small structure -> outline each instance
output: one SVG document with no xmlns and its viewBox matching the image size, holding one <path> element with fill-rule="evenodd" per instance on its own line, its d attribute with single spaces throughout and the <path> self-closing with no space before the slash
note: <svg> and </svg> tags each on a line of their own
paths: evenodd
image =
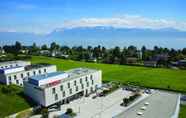
<svg viewBox="0 0 186 118">
<path fill-rule="evenodd" d="M 182 67 L 186 67 L 186 60 L 179 60 L 178 62 L 178 66 Z"/>
<path fill-rule="evenodd" d="M 144 61 L 144 66 L 151 67 L 157 67 L 157 61 Z"/>
<path fill-rule="evenodd" d="M 136 64 L 138 59 L 135 57 L 127 57 L 126 62 L 128 64 Z"/>
<path fill-rule="evenodd" d="M 50 51 L 48 50 L 42 50 L 41 49 L 40 54 L 43 55 L 49 56 L 50 55 Z"/>
<path fill-rule="evenodd" d="M 0 54 L 4 54 L 5 53 L 4 49 L 0 48 Z"/>
</svg>

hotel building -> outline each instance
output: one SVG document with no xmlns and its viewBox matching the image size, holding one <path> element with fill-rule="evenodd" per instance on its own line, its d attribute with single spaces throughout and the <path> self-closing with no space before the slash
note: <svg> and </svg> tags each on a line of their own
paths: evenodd
<svg viewBox="0 0 186 118">
<path fill-rule="evenodd" d="M 65 103 L 82 96 L 86 96 L 94 92 L 100 87 L 101 87 L 102 81 L 102 74 L 101 70 L 98 70 L 86 68 L 77 68 L 63 72 L 56 72 L 35 76 L 29 77 L 28 81 L 24 81 L 24 93 L 28 96 L 38 104 L 44 107 L 48 107 L 57 103 L 61 103 L 59 104 Z"/>
</svg>

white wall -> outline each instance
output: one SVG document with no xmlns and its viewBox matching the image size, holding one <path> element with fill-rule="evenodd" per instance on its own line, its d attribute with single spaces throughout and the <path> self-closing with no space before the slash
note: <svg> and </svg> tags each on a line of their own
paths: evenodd
<svg viewBox="0 0 186 118">
<path fill-rule="evenodd" d="M 24 84 L 24 90 L 26 95 L 32 96 L 33 99 L 35 99 L 35 101 L 38 101 L 38 104 L 42 104 L 44 106 L 48 106 L 56 103 L 57 102 L 61 101 L 66 98 L 71 96 L 82 91 L 84 91 L 84 94 L 86 89 L 88 90 L 88 94 L 91 93 L 91 86 L 95 91 L 95 86 L 101 86 L 102 82 L 102 78 L 101 71 L 97 71 L 93 73 L 69 80 L 71 78 L 62 79 L 61 83 L 57 85 L 51 87 L 45 88 L 43 94 L 34 91 L 39 91 L 40 90 L 36 90 L 38 89 L 32 90 L 35 88 L 30 85 L 26 84 Z M 72 94 L 70 94 L 68 86 L 69 81 L 70 83 L 70 87 L 72 90 Z M 89 85 L 88 88 L 85 79 L 87 75 L 88 79 Z M 82 82 L 84 86 L 83 90 L 82 87 L 80 83 L 80 78 L 82 79 Z M 91 75 L 93 75 L 93 78 L 92 78 L 94 82 L 92 86 L 92 82 L 90 78 Z M 55 100 L 55 96 L 57 93 L 58 99 L 59 100 Z M 53 93 L 52 88 L 55 88 L 55 93 Z M 65 97 L 63 97 L 63 91 L 65 91 Z M 61 90 L 60 86 L 63 85 L 63 90 Z M 76 79 L 76 86 L 75 85 L 74 87 L 74 82 Z M 77 85 L 78 87 L 78 91 L 76 91 L 76 87 Z M 42 101 L 40 100 L 45 99 Z M 34 95 L 37 94 L 39 95 Z M 33 86 L 35 86 L 34 84 Z M 34 92 L 33 94 L 33 90 Z M 29 93 L 30 92 L 32 93 Z"/>
<path fill-rule="evenodd" d="M 1 79 L 6 79 L 6 83 L 7 85 L 11 84 L 15 84 L 18 85 L 23 86 L 23 79 L 27 79 L 28 78 L 28 74 L 29 72 L 29 77 L 32 76 L 34 76 L 34 72 L 36 73 L 35 75 L 38 75 L 45 74 L 44 69 L 46 69 L 46 73 L 56 72 L 57 70 L 55 65 L 50 65 L 52 66 L 41 67 L 43 68 L 32 69 L 28 71 L 24 71 L 16 73 L 7 74 L 5 77 L 6 78 L 0 78 Z M 11 81 L 9 81 L 9 77 L 11 77 Z M 41 72 L 42 73 L 39 73 L 39 69 Z M 23 74 L 23 77 L 20 76 Z M 16 76 L 16 79 L 13 77 Z"/>
</svg>

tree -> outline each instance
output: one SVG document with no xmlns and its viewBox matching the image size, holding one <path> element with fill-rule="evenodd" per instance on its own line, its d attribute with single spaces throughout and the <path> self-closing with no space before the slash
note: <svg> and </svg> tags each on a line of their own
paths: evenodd
<svg viewBox="0 0 186 118">
<path fill-rule="evenodd" d="M 130 46 L 128 47 L 127 56 L 130 57 L 137 57 L 138 56 L 137 52 L 137 48 L 134 46 Z"/>
<path fill-rule="evenodd" d="M 74 112 L 73 111 L 72 108 L 67 108 L 66 113 L 66 114 L 70 114 Z"/>
<path fill-rule="evenodd" d="M 186 55 L 186 48 L 183 48 L 182 53 L 182 54 Z"/>
<path fill-rule="evenodd" d="M 39 52 L 39 47 L 37 47 L 36 43 L 32 43 L 34 44 L 32 45 L 30 51 L 29 49 L 29 53 L 33 54 L 37 54 L 38 50 Z"/>
<path fill-rule="evenodd" d="M 48 48 L 46 44 L 45 44 L 41 46 L 42 51 L 43 50 L 47 50 Z"/>
<path fill-rule="evenodd" d="M 16 41 L 15 46 L 15 52 L 19 53 L 22 48 L 22 46 L 20 42 Z"/>
<path fill-rule="evenodd" d="M 50 46 L 50 50 L 52 51 L 55 50 L 59 50 L 60 48 L 60 46 L 54 42 L 52 42 Z"/>
</svg>

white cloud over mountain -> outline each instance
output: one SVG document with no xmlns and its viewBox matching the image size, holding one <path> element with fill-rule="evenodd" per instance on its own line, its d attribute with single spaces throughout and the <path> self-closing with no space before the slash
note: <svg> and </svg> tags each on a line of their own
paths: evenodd
<svg viewBox="0 0 186 118">
<path fill-rule="evenodd" d="M 82 27 L 87 27 L 104 26 L 110 26 L 118 28 L 147 28 L 154 29 L 169 28 L 173 28 L 179 30 L 186 31 L 186 21 L 178 21 L 162 19 L 156 19 L 148 18 L 140 16 L 135 16 L 125 15 L 121 17 L 103 18 L 84 18 L 76 20 L 68 20 L 64 21 L 63 27 L 67 28 Z"/>
</svg>

